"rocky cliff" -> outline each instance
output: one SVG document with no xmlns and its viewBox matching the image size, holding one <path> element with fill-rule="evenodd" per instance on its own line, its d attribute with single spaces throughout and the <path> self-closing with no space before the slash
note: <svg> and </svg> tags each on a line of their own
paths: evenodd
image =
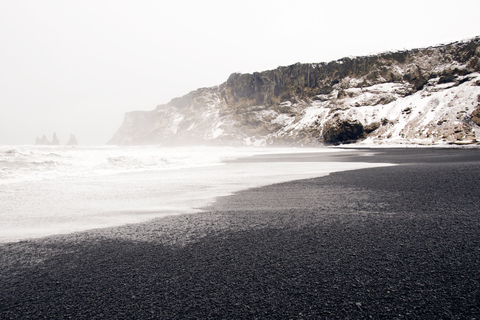
<svg viewBox="0 0 480 320">
<path fill-rule="evenodd" d="M 480 37 L 470 40 L 432 47 L 362 57 L 346 58 L 326 63 L 297 64 L 272 70 L 250 74 L 232 74 L 225 83 L 215 87 L 199 89 L 150 111 L 137 111 L 126 113 L 124 122 L 108 144 L 216 144 L 239 145 L 312 145 L 356 142 L 441 144 L 446 143 L 477 143 L 480 137 Z"/>
</svg>

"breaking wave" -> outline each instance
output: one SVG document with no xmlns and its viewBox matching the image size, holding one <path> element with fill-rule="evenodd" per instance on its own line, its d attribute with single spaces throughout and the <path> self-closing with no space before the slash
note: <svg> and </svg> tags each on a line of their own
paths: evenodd
<svg viewBox="0 0 480 320">
<path fill-rule="evenodd" d="M 0 183 L 5 183 L 56 178 L 66 176 L 88 176 L 147 170 L 160 170 L 177 169 L 193 167 L 219 165 L 226 160 L 256 154 L 260 150 L 241 150 L 229 147 L 185 147 L 169 148 L 152 146 L 130 147 L 104 146 L 87 147 L 71 146 L 0 146 Z"/>
</svg>

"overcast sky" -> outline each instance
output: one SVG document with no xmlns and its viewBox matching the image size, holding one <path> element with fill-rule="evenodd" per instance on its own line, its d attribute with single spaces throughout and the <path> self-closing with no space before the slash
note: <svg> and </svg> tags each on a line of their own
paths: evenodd
<svg viewBox="0 0 480 320">
<path fill-rule="evenodd" d="M 149 110 L 198 88 L 221 84 L 234 72 L 251 73 L 302 62 L 326 62 L 348 56 L 368 55 L 385 51 L 423 47 L 471 38 L 480 35 L 480 0 L 434 1 L 376 1 L 347 0 L 312 1 L 300 0 L 291 1 L 245 0 L 240 1 L 192 0 L 158 1 L 91 0 L 74 1 L 60 0 L 0 0 L 0 144 L 32 144 L 45 133 L 50 140 L 54 131 L 64 145 L 72 132 L 81 145 L 100 145 L 106 143 L 122 123 L 125 112 L 136 110 Z"/>
</svg>

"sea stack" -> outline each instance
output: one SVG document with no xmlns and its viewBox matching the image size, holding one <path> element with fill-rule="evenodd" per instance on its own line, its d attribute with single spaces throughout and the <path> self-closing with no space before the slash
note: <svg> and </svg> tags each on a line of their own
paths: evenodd
<svg viewBox="0 0 480 320">
<path fill-rule="evenodd" d="M 60 142 L 56 134 L 57 133 L 54 133 L 52 139 L 51 143 L 44 134 L 42 137 L 43 138 L 36 138 L 36 145 L 60 145 Z"/>
<path fill-rule="evenodd" d="M 53 136 L 51 145 L 60 145 L 59 139 L 57 137 L 56 133 L 54 133 Z"/>
<path fill-rule="evenodd" d="M 36 141 L 36 143 L 34 144 L 39 145 L 51 145 L 50 141 L 49 141 L 45 135 L 43 135 L 42 138 L 38 138 L 37 136 Z"/>
<path fill-rule="evenodd" d="M 67 145 L 78 145 L 78 141 L 77 140 L 73 134 L 70 134 L 70 137 L 67 143 Z"/>
</svg>

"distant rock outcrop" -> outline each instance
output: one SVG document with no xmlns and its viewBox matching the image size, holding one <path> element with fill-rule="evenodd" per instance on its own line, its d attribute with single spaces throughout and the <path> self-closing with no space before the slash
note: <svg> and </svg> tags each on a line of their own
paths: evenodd
<svg viewBox="0 0 480 320">
<path fill-rule="evenodd" d="M 42 137 L 43 138 L 36 138 L 36 145 L 60 145 L 60 142 L 56 134 L 57 133 L 53 133 L 52 141 L 50 142 L 44 134 Z"/>
<path fill-rule="evenodd" d="M 41 139 L 37 137 L 36 139 L 36 143 L 34 144 L 39 145 L 51 145 L 51 143 L 44 134 Z"/>
<path fill-rule="evenodd" d="M 296 64 L 267 71 L 250 74 L 232 74 L 225 83 L 215 87 L 199 89 L 150 111 L 137 111 L 126 113 L 124 122 L 108 143 L 124 145 L 133 144 L 216 144 L 239 145 L 305 145 L 336 144 L 364 140 L 375 143 L 385 142 L 430 144 L 447 143 L 477 143 L 480 137 L 480 37 L 471 40 L 420 49 L 396 52 L 389 52 L 371 56 L 341 59 L 327 63 Z"/>
<path fill-rule="evenodd" d="M 56 133 L 54 133 L 53 136 L 51 145 L 60 145 L 60 142 L 58 138 L 57 137 Z"/>
<path fill-rule="evenodd" d="M 67 145 L 78 145 L 78 141 L 77 140 L 73 134 L 70 134 L 70 137 L 67 143 Z"/>
</svg>

